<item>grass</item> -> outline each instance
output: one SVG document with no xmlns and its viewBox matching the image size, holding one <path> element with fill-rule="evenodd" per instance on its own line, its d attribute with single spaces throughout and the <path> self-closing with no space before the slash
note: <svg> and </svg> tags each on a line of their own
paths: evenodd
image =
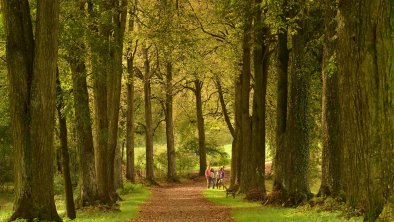
<svg viewBox="0 0 394 222">
<path fill-rule="evenodd" d="M 13 193 L 7 192 L 1 192 L 0 195 L 0 221 L 6 221 L 11 215 L 12 208 L 13 202 Z"/>
<path fill-rule="evenodd" d="M 121 192 L 123 193 L 121 196 L 124 201 L 119 202 L 120 207 L 120 211 L 113 211 L 109 212 L 101 211 L 95 208 L 91 208 L 77 211 L 77 218 L 73 221 L 78 222 L 102 221 L 109 222 L 117 222 L 130 221 L 138 216 L 138 210 L 139 206 L 143 203 L 149 198 L 151 194 L 149 190 L 141 185 L 125 184 L 125 189 Z M 12 210 L 12 201 L 13 195 L 11 194 L 4 195 L 1 192 L 0 201 L 0 221 L 6 221 L 10 217 Z M 71 221 L 65 215 L 65 207 L 63 198 L 60 196 L 56 196 L 55 198 L 58 211 L 59 215 L 63 218 L 63 221 Z"/>
<path fill-rule="evenodd" d="M 206 189 L 203 193 L 207 199 L 215 204 L 228 206 L 228 207 L 232 208 L 232 215 L 235 221 L 241 222 L 246 221 L 246 222 L 251 221 L 257 222 L 261 221 L 268 222 L 302 222 L 306 221 L 311 222 L 328 222 L 345 221 L 356 222 L 363 220 L 360 218 L 353 218 L 349 220 L 340 217 L 340 212 L 318 212 L 318 210 L 306 207 L 294 208 L 266 207 L 256 202 L 247 202 L 242 199 L 245 196 L 239 195 L 234 199 L 232 197 L 226 198 L 224 191 L 218 190 Z"/>
</svg>

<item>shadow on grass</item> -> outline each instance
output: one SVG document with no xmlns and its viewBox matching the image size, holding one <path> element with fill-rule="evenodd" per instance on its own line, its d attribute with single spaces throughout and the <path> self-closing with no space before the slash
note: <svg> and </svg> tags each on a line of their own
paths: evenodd
<svg viewBox="0 0 394 222">
<path fill-rule="evenodd" d="M 216 204 L 227 206 L 232 208 L 232 215 L 235 220 L 241 222 L 246 221 L 263 222 L 287 222 L 291 221 L 296 222 L 327 222 L 346 221 L 357 222 L 363 220 L 359 218 L 353 218 L 349 220 L 340 217 L 340 212 L 331 212 L 317 211 L 317 210 L 305 207 L 293 208 L 285 208 L 264 206 L 257 202 L 247 202 L 242 199 L 245 196 L 239 195 L 234 198 L 230 197 L 226 198 L 225 192 L 222 190 L 205 189 L 203 193 L 208 200 Z"/>
</svg>

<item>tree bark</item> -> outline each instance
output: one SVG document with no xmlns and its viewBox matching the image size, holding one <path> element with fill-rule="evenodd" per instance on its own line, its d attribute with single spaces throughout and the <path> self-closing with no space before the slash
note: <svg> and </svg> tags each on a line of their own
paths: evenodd
<svg viewBox="0 0 394 222">
<path fill-rule="evenodd" d="M 61 113 L 64 108 L 63 92 L 62 91 L 61 84 L 58 71 L 57 70 L 56 82 L 57 102 L 56 106 L 59 124 L 59 135 L 61 147 L 61 158 L 63 177 L 64 181 L 64 185 L 66 200 L 66 208 L 67 216 L 71 219 L 76 219 L 76 214 L 73 195 L 73 191 L 70 172 L 69 160 L 68 145 L 67 126 L 66 117 Z"/>
<path fill-rule="evenodd" d="M 126 0 L 120 2 L 116 0 L 110 1 L 100 1 L 97 8 L 91 4 L 89 10 L 93 28 L 92 32 L 98 32 L 97 35 L 91 35 L 92 60 L 94 77 L 95 110 L 97 150 L 96 151 L 96 161 L 97 183 L 99 198 L 102 203 L 112 205 L 118 198 L 114 186 L 114 172 L 115 156 L 117 144 L 117 137 L 119 113 L 122 66 L 122 61 L 123 39 L 125 27 L 127 11 L 127 4 Z M 102 14 L 113 15 L 111 16 L 105 16 L 99 20 L 98 24 L 95 28 L 97 22 L 93 22 L 98 18 L 98 13 Z"/>
<path fill-rule="evenodd" d="M 285 148 L 285 140 L 287 121 L 288 80 L 288 74 L 289 52 L 287 45 L 288 43 L 288 29 L 286 26 L 283 30 L 279 30 L 278 36 L 277 63 L 276 67 L 277 71 L 278 79 L 277 86 L 278 90 L 277 97 L 276 129 L 276 146 L 274 161 L 274 191 L 280 191 L 284 187 L 285 171 L 286 162 L 284 158 Z M 281 21 L 285 23 L 286 15 L 285 9 L 287 6 L 287 0 L 285 0 L 282 8 L 283 12 L 283 16 L 281 16 Z"/>
<path fill-rule="evenodd" d="M 82 207 L 94 205 L 98 197 L 96 181 L 95 160 L 95 156 L 92 131 L 92 124 L 89 103 L 89 97 L 86 78 L 87 74 L 86 65 L 85 66 L 86 45 L 81 41 L 86 34 L 75 31 L 70 33 L 72 41 L 68 42 L 69 46 L 68 51 L 68 63 L 70 64 L 72 79 L 74 102 L 75 122 L 75 126 L 77 141 L 77 147 L 79 162 L 79 179 L 80 195 L 78 198 L 78 205 Z M 82 10 L 84 10 L 85 4 L 75 4 L 73 14 L 74 21 L 78 21 L 82 22 L 85 18 Z M 70 22 L 69 26 L 73 29 L 79 29 L 80 23 L 78 22 Z"/>
<path fill-rule="evenodd" d="M 270 59 L 268 46 L 265 40 L 267 36 L 268 30 L 263 24 L 262 19 L 261 0 L 255 0 L 254 31 L 254 46 L 253 50 L 254 78 L 255 82 L 254 89 L 253 105 L 252 128 L 252 148 L 254 155 L 251 169 L 254 169 L 255 174 L 251 179 L 251 184 L 248 192 L 253 189 L 257 189 L 262 197 L 264 197 L 266 192 L 265 185 L 265 147 L 266 127 L 265 122 L 266 108 L 265 103 L 266 99 L 267 83 L 269 60 Z"/>
<path fill-rule="evenodd" d="M 135 182 L 134 151 L 134 134 L 135 130 L 134 123 L 135 122 L 134 117 L 134 59 L 135 51 L 133 52 L 129 49 L 127 60 L 127 70 L 128 74 L 127 85 L 127 107 L 126 130 L 126 152 L 127 156 L 126 165 L 126 179 L 133 183 Z M 134 15 L 136 11 L 136 0 L 134 5 L 130 5 L 129 8 L 130 12 L 129 13 L 129 32 L 132 32 L 134 29 Z"/>
<path fill-rule="evenodd" d="M 293 36 L 292 40 L 293 50 L 290 77 L 290 94 L 288 106 L 288 113 L 286 129 L 286 152 L 284 160 L 287 160 L 284 182 L 285 188 L 290 196 L 295 198 L 293 204 L 298 204 L 303 201 L 306 200 L 310 192 L 308 180 L 307 176 L 309 160 L 309 138 L 307 114 L 308 102 L 308 96 L 310 85 L 310 77 L 311 73 L 306 73 L 298 64 L 306 65 L 303 61 L 303 57 L 305 44 L 305 40 L 302 32 L 300 29 L 297 34 Z"/>
<path fill-rule="evenodd" d="M 286 151 L 283 160 L 287 160 L 285 169 L 284 186 L 288 197 L 285 196 L 289 205 L 297 205 L 304 201 L 308 200 L 311 196 L 308 179 L 310 127 L 309 106 L 310 90 L 311 80 L 314 73 L 321 73 L 321 50 L 314 40 L 316 36 L 320 36 L 322 31 L 320 28 L 323 21 L 321 19 L 321 10 L 310 7 L 305 7 L 304 1 L 299 1 L 294 7 L 294 12 L 301 15 L 299 22 L 299 29 L 296 34 L 292 36 L 292 54 L 290 74 L 290 89 L 288 107 L 288 112 L 286 130 Z M 312 20 L 308 19 L 313 15 L 318 19 Z"/>
<path fill-rule="evenodd" d="M 203 82 L 197 79 L 193 81 L 195 86 L 196 108 L 197 120 L 198 128 L 199 148 L 199 167 L 200 165 L 199 171 L 199 175 L 203 176 L 207 167 L 206 156 L 206 149 L 205 132 L 204 119 L 203 115 L 202 102 L 202 90 Z"/>
<path fill-rule="evenodd" d="M 241 117 L 242 121 L 241 124 L 242 144 L 241 142 L 242 150 L 242 157 L 240 167 L 241 165 L 240 180 L 240 192 L 246 193 L 250 188 L 252 175 L 255 176 L 255 169 L 252 169 L 253 165 L 252 165 L 250 160 L 253 159 L 254 154 L 252 150 L 251 124 L 250 111 L 250 96 L 251 64 L 251 42 L 252 20 L 252 16 L 250 10 L 245 10 L 246 17 L 244 23 L 243 33 L 242 52 L 242 64 L 241 93 Z"/>
<path fill-rule="evenodd" d="M 34 55 L 34 42 L 29 5 L 28 1 L 13 0 L 13 1 L 2 0 L 3 17 L 6 39 L 6 52 L 9 89 L 10 110 L 12 127 L 12 143 L 14 151 L 14 181 L 15 191 L 14 212 L 10 219 L 13 220 L 18 218 L 33 219 L 35 213 L 33 208 L 31 180 L 32 176 L 32 156 L 31 137 L 29 129 L 30 121 L 30 88 Z"/>
<path fill-rule="evenodd" d="M 341 146 L 343 153 L 343 182 L 347 202 L 352 206 L 364 208 L 365 214 L 364 221 L 375 221 L 381 212 L 386 201 L 392 197 L 393 189 L 394 165 L 393 161 L 394 139 L 394 105 L 393 101 L 394 95 L 394 61 L 393 20 L 394 6 L 392 1 L 374 0 L 351 0 L 347 1 L 340 1 L 339 8 L 338 31 L 338 69 L 341 131 L 340 136 Z"/>
<path fill-rule="evenodd" d="M 111 71 L 107 78 L 108 86 L 107 97 L 108 127 L 109 127 L 108 134 L 109 167 L 109 171 L 108 173 L 111 196 L 115 202 L 118 198 L 115 183 L 116 180 L 114 172 L 116 155 L 120 150 L 117 151 L 118 147 L 118 130 L 119 126 L 118 122 L 119 118 L 120 98 L 121 90 L 121 82 L 123 69 L 122 65 L 123 51 L 123 43 L 127 14 L 127 0 L 113 0 L 112 7 L 114 9 L 112 21 L 114 36 L 113 45 L 110 49 L 111 65 Z"/>
<path fill-rule="evenodd" d="M 173 77 L 172 68 L 172 63 L 167 61 L 166 66 L 166 99 L 165 110 L 166 128 L 167 150 L 168 165 L 167 180 L 170 181 L 178 181 L 176 170 L 176 158 L 175 154 L 174 135 L 173 112 L 173 88 L 172 81 Z"/>
<path fill-rule="evenodd" d="M 12 0 L 10 1 L 2 1 L 4 15 L 3 17 L 5 26 L 7 66 L 10 89 L 10 106 L 12 126 L 13 144 L 15 151 L 15 195 L 14 212 L 10 220 L 21 218 L 31 220 L 35 218 L 52 221 L 62 221 L 57 213 L 54 201 L 53 180 L 53 159 L 54 155 L 53 140 L 56 91 L 56 80 L 57 54 L 58 45 L 59 1 L 47 1 L 39 0 L 37 4 L 35 35 L 34 39 L 30 13 L 29 2 L 24 0 Z"/>
<path fill-rule="evenodd" d="M 110 43 L 109 41 L 111 34 L 112 18 L 108 16 L 98 19 L 99 14 L 110 14 L 111 12 L 112 6 L 110 1 L 101 1 L 97 6 L 92 4 L 90 6 L 89 10 L 92 29 L 92 33 L 88 38 L 90 42 L 92 64 L 96 64 L 92 66 L 93 78 L 93 86 L 95 110 L 95 123 L 96 133 L 95 137 L 96 145 L 95 155 L 96 171 L 98 198 L 102 204 L 112 204 L 112 189 L 111 191 L 113 181 L 110 181 L 110 171 L 114 168 L 110 166 L 110 162 L 111 155 L 108 144 L 109 133 L 108 112 L 108 101 L 107 97 L 108 93 L 108 85 L 109 73 L 112 67 L 109 47 Z M 100 20 L 97 26 L 93 26 L 96 20 Z"/>
<path fill-rule="evenodd" d="M 85 62 L 77 59 L 70 62 L 71 70 L 72 74 L 75 116 L 75 123 L 77 138 L 77 143 L 78 157 L 80 161 L 79 168 L 80 175 L 79 184 L 80 188 L 79 205 L 83 207 L 86 206 L 93 205 L 98 196 L 97 190 L 95 164 L 94 154 L 95 156 L 93 141 L 92 129 L 89 102 L 89 97 L 86 78 L 86 69 Z"/>
<path fill-rule="evenodd" d="M 135 182 L 135 178 L 134 155 L 134 134 L 135 130 L 134 125 L 134 83 L 133 58 L 128 58 L 127 64 L 128 68 L 127 67 L 128 72 L 127 95 L 128 106 L 127 109 L 127 121 L 126 125 L 127 129 L 126 136 L 126 152 L 127 156 L 126 167 L 126 177 L 130 182 L 134 183 Z"/>
<path fill-rule="evenodd" d="M 241 87 L 242 71 L 238 76 L 235 81 L 235 116 L 235 138 L 232 144 L 232 167 L 235 166 L 233 171 L 233 168 L 232 173 L 233 177 L 231 179 L 231 185 L 233 186 L 236 184 L 240 184 L 241 173 L 242 155 L 243 157 L 242 140 L 243 140 L 242 133 L 242 128 L 241 107 L 241 103 L 242 99 L 241 92 Z"/>
<path fill-rule="evenodd" d="M 336 40 L 333 40 L 336 33 L 336 29 L 337 25 L 334 19 L 337 13 L 336 3 L 328 0 L 325 3 L 325 30 L 322 68 L 323 82 L 322 111 L 322 135 L 323 139 L 322 158 L 322 171 L 321 184 L 318 195 L 325 196 L 337 196 L 340 191 L 340 178 L 341 160 L 340 162 L 341 151 L 339 141 L 339 109 L 338 86 L 336 55 L 335 46 Z"/>
<path fill-rule="evenodd" d="M 146 154 L 146 178 L 149 182 L 153 183 L 155 182 L 154 171 L 153 148 L 153 136 L 152 119 L 151 96 L 151 76 L 148 51 L 148 49 L 144 44 L 143 49 L 144 63 L 144 90 L 145 112 L 145 118 L 146 126 L 145 124 Z"/>
<path fill-rule="evenodd" d="M 114 170 L 114 189 L 115 191 L 119 189 L 123 188 L 122 166 L 122 152 L 123 146 L 120 142 L 119 140 L 120 138 L 120 129 L 118 132 L 118 138 L 117 145 L 115 153 Z"/>
</svg>

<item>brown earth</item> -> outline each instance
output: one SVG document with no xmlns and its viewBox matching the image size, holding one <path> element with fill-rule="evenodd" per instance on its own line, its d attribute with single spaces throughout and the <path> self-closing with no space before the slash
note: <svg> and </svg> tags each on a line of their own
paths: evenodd
<svg viewBox="0 0 394 222">
<path fill-rule="evenodd" d="M 230 210 L 228 207 L 215 205 L 204 198 L 202 194 L 203 191 L 206 187 L 206 183 L 205 178 L 199 177 L 195 179 L 181 184 L 168 184 L 151 188 L 152 194 L 151 198 L 141 206 L 139 217 L 132 221 L 137 222 L 157 221 L 164 222 L 178 222 L 182 221 L 195 222 L 205 222 L 220 221 L 222 222 L 233 221 L 230 215 Z"/>
</svg>

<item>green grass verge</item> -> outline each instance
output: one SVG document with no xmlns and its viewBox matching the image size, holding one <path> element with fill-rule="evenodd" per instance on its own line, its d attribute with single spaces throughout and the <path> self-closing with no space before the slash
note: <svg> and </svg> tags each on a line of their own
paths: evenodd
<svg viewBox="0 0 394 222">
<path fill-rule="evenodd" d="M 120 211 L 114 211 L 106 212 L 93 208 L 86 209 L 77 211 L 77 218 L 72 221 L 79 222 L 101 221 L 110 222 L 120 222 L 129 221 L 137 217 L 139 212 L 139 206 L 143 203 L 150 197 L 151 193 L 148 189 L 141 185 L 134 185 L 126 183 L 123 191 L 121 191 L 121 198 L 124 200 L 119 202 L 120 207 Z M 12 194 L 4 195 L 1 192 L 0 203 L 1 208 L 0 213 L 0 221 L 6 221 L 10 216 L 12 212 Z M 55 197 L 58 212 L 64 221 L 70 221 L 65 215 L 65 209 L 64 200 L 60 197 Z"/>
<path fill-rule="evenodd" d="M 225 198 L 225 191 L 219 190 L 205 189 L 203 194 L 207 199 L 215 204 L 228 206 L 232 208 L 232 217 L 238 222 L 247 222 L 251 221 L 258 222 L 305 222 L 305 221 L 312 222 L 330 222 L 343 221 L 358 222 L 363 220 L 360 218 L 353 218 L 349 220 L 340 217 L 340 212 L 326 212 L 324 211 L 318 212 L 318 210 L 304 207 L 296 208 L 279 208 L 262 206 L 260 203 L 243 201 L 243 195 L 239 195 L 234 199 L 231 197 Z"/>
</svg>

